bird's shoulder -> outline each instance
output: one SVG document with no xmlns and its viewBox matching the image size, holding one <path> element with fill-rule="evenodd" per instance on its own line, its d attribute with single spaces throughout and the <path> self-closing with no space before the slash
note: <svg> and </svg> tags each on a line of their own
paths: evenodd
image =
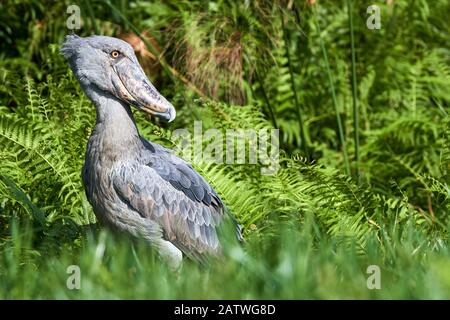
<svg viewBox="0 0 450 320">
<path fill-rule="evenodd" d="M 202 203 L 208 206 L 212 206 L 222 212 L 224 206 L 219 196 L 207 181 L 186 161 L 175 155 L 173 151 L 155 143 L 154 144 L 142 138 L 145 148 L 140 160 L 142 164 L 152 169 L 163 179 L 168 182 L 176 189 L 184 193 L 187 197 L 193 201 Z"/>
</svg>

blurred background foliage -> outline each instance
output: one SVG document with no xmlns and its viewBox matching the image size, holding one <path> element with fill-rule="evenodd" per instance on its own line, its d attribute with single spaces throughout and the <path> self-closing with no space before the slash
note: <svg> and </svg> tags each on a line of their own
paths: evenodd
<svg viewBox="0 0 450 320">
<path fill-rule="evenodd" d="M 93 0 L 68 1 L 2 0 L 0 14 L 0 292 L 1 298 L 450 298 L 450 256 L 448 248 L 449 213 L 450 125 L 450 61 L 448 13 L 450 8 L 448 0 L 380 0 L 381 30 L 369 30 L 366 26 L 368 1 L 334 0 L 220 1 L 125 1 Z M 177 128 L 193 129 L 193 122 L 201 120 L 204 129 L 280 128 L 280 170 L 272 176 L 260 175 L 261 165 L 219 165 L 195 161 L 194 166 L 207 178 L 244 227 L 246 246 L 227 250 L 227 261 L 206 271 L 187 261 L 177 282 L 146 246 L 99 231 L 92 210 L 86 200 L 80 178 L 86 143 L 95 120 L 95 110 L 80 88 L 59 52 L 67 30 L 67 6 L 75 4 L 81 8 L 82 28 L 75 32 L 80 35 L 102 34 L 122 38 L 133 46 L 142 66 L 155 85 L 177 108 L 177 118 L 170 126 L 135 113 L 142 136 L 174 148 L 170 133 Z M 66 269 L 71 263 L 82 266 L 82 291 L 70 291 L 65 287 Z M 374 263 L 382 268 L 382 291 L 366 289 L 366 267 Z"/>
</svg>

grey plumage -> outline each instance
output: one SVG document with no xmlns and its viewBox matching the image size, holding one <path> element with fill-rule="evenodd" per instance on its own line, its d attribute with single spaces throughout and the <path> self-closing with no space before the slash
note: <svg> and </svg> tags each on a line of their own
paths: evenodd
<svg viewBox="0 0 450 320">
<path fill-rule="evenodd" d="M 188 163 L 174 155 L 170 150 L 146 140 L 139 135 L 129 105 L 130 103 L 143 111 L 170 121 L 175 117 L 175 109 L 154 87 L 146 77 L 139 64 L 130 45 L 118 39 L 100 36 L 82 37 L 68 35 L 61 51 L 68 60 L 73 71 L 83 89 L 96 106 L 97 118 L 93 132 L 89 140 L 82 175 L 87 195 L 96 215 L 101 222 L 113 228 L 147 240 L 173 268 L 178 268 L 181 262 L 182 252 L 198 260 L 202 260 L 205 255 L 216 255 L 220 253 L 220 244 L 217 234 L 217 228 L 225 216 L 223 202 L 211 187 Z"/>
</svg>

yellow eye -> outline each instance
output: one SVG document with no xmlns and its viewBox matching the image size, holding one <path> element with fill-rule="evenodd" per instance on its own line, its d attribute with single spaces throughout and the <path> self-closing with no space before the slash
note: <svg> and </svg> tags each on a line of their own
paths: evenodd
<svg viewBox="0 0 450 320">
<path fill-rule="evenodd" d="M 115 58 L 119 57 L 120 53 L 119 51 L 115 50 L 111 52 L 111 57 Z"/>
</svg>

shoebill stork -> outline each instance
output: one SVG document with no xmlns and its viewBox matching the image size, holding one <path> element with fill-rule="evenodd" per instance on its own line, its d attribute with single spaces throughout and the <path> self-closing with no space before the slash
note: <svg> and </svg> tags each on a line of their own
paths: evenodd
<svg viewBox="0 0 450 320">
<path fill-rule="evenodd" d="M 215 191 L 191 165 L 175 155 L 169 150 L 140 136 L 129 105 L 131 105 L 144 112 L 168 121 L 174 120 L 176 113 L 174 108 L 155 88 L 145 75 L 130 45 L 120 39 L 103 36 L 80 37 L 75 35 L 68 35 L 61 50 L 84 91 L 95 105 L 97 114 L 96 123 L 88 142 L 82 177 L 87 196 L 99 221 L 115 230 L 145 239 L 154 247 L 171 268 L 178 269 L 181 265 L 183 254 L 201 262 L 205 256 L 220 255 L 221 247 L 217 232 L 226 215 L 224 205 Z"/>
</svg>

